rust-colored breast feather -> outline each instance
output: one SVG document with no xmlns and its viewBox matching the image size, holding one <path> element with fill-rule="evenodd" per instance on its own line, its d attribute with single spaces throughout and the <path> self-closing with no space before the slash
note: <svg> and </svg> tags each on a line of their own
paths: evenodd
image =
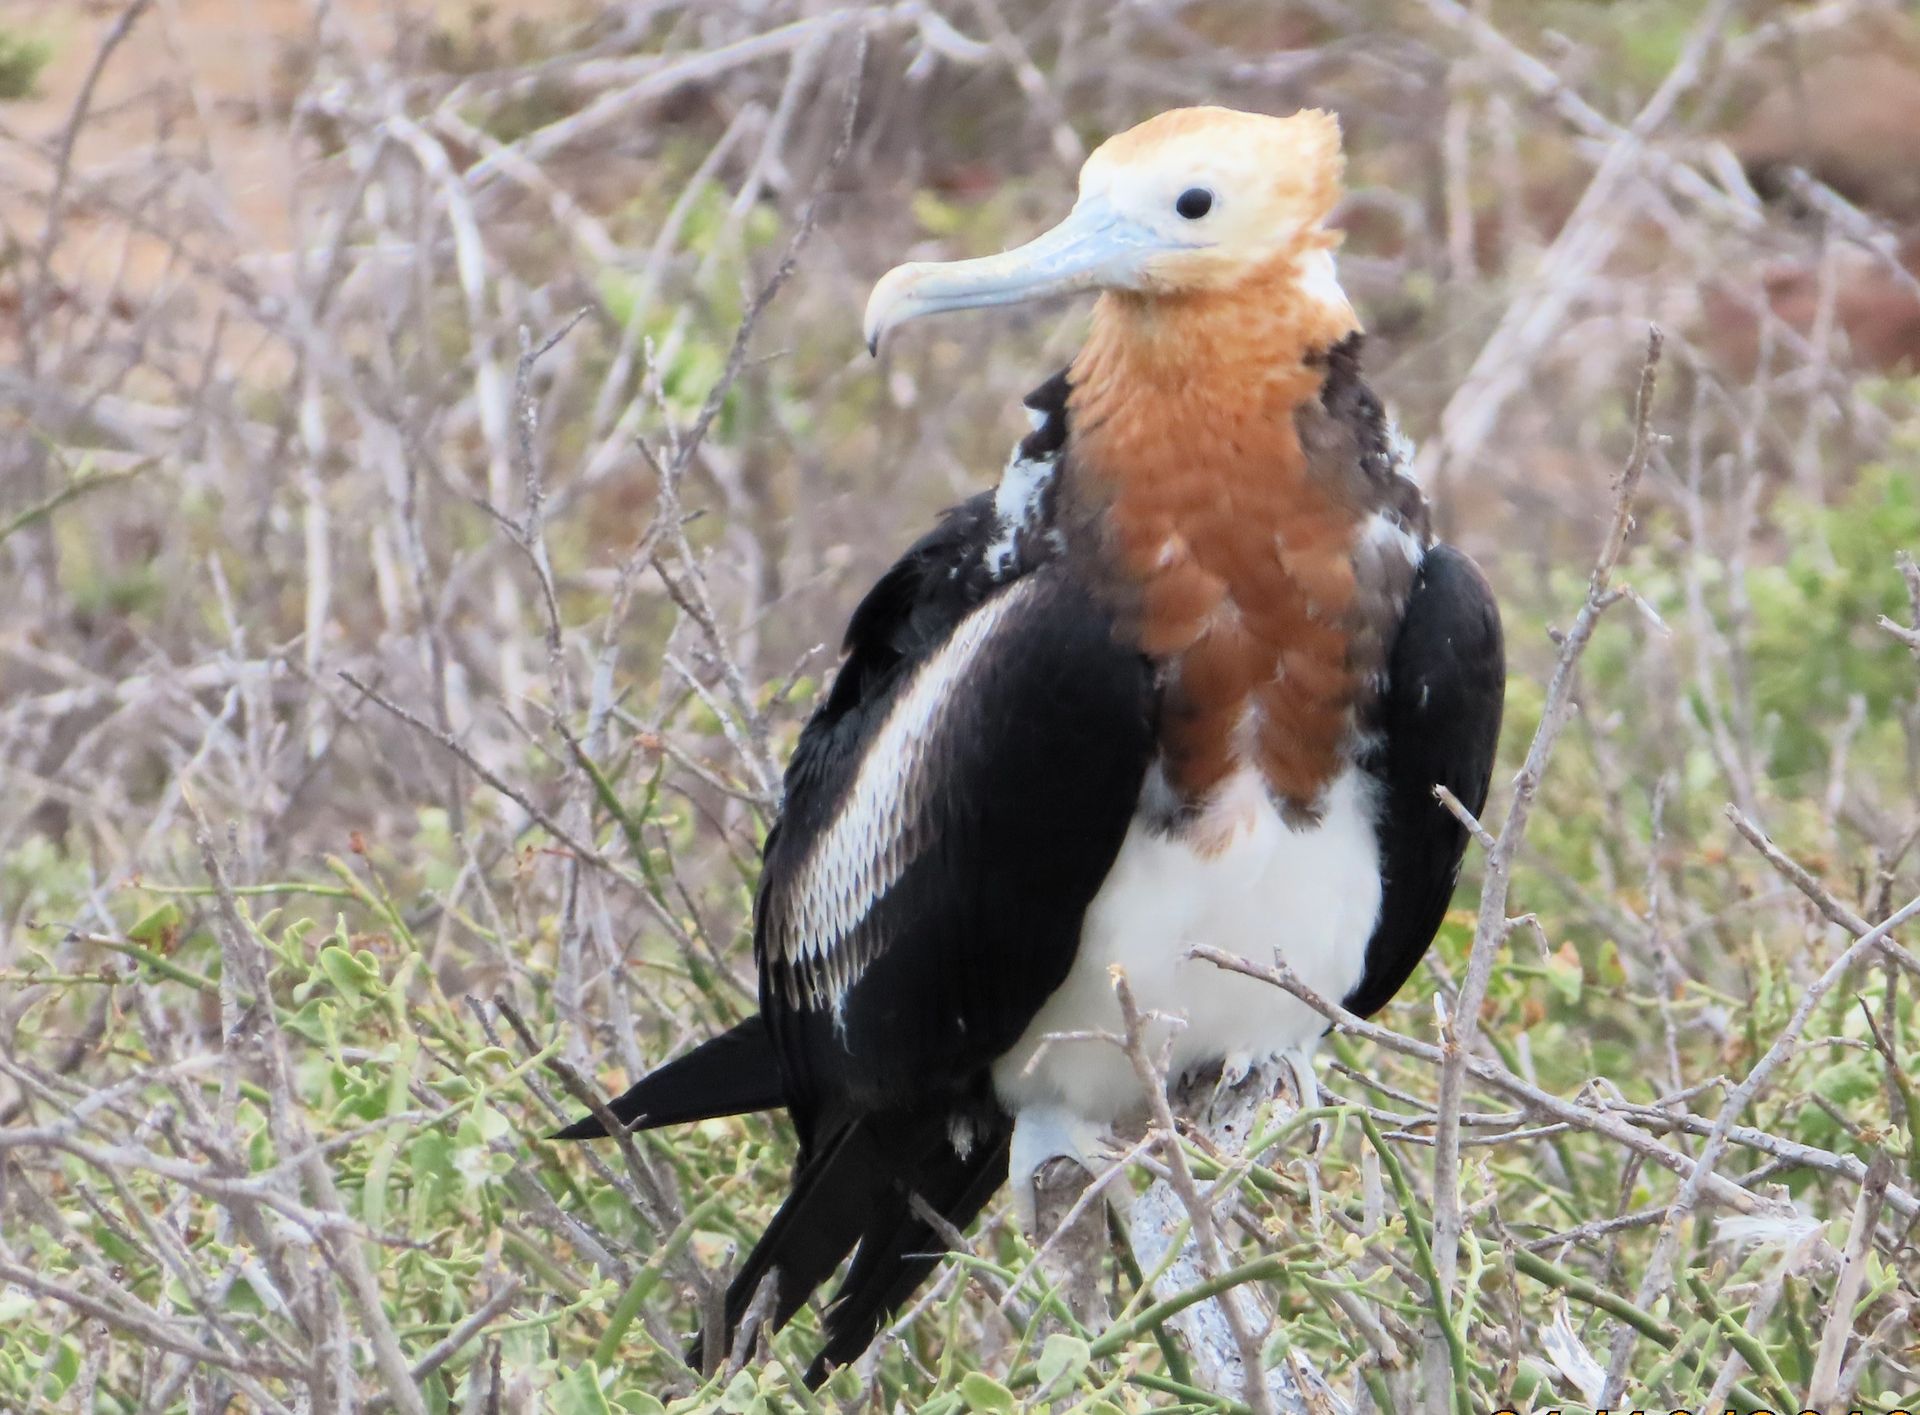
<svg viewBox="0 0 1920 1415">
<path fill-rule="evenodd" d="M 1166 665 L 1161 749 L 1170 786 L 1189 804 L 1199 805 L 1242 764 L 1257 766 L 1274 796 L 1293 814 L 1309 815 L 1341 765 L 1358 686 L 1349 649 L 1356 592 L 1353 547 L 1360 510 L 1313 473 L 1291 416 L 1295 405 L 1318 394 L 1319 375 L 1301 364 L 1234 388 L 1203 386 L 1204 374 L 1144 397 L 1139 376 L 1123 382 L 1096 361 L 1075 384 L 1076 469 L 1099 486 L 1111 566 L 1131 590 L 1132 622 L 1142 649 Z"/>
</svg>

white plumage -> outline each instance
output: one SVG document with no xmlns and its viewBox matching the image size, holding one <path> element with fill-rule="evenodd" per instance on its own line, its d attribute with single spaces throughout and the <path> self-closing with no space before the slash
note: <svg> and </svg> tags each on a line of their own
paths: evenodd
<svg viewBox="0 0 1920 1415">
<path fill-rule="evenodd" d="M 1123 967 L 1140 1007 L 1185 1018 L 1172 1044 L 1171 1067 L 1176 1075 L 1206 1060 L 1244 1061 L 1308 1049 L 1325 1028 L 1324 1017 L 1269 985 L 1185 956 L 1191 945 L 1207 944 L 1263 962 L 1276 953 L 1317 993 L 1339 1000 L 1358 983 L 1380 904 L 1381 882 L 1375 827 L 1377 782 L 1351 767 L 1330 787 L 1321 819 L 1299 829 L 1284 822 L 1256 773 L 1245 771 L 1227 781 L 1211 808 L 1231 831 L 1223 847 L 1208 854 L 1196 848 L 1187 832 L 1168 833 L 1136 817 L 1107 880 L 1086 913 L 1078 952 L 1066 981 L 1044 1004 L 1017 1045 L 993 1067 L 995 1090 L 1020 1123 L 1023 1111 L 1044 1122 L 1049 1111 L 1110 1123 L 1144 1104 L 1128 1058 L 1110 1043 L 1082 1040 L 1045 1044 L 1048 1034 L 1083 1030 L 1122 1031 L 1110 969 Z M 1016 1133 L 1015 1175 L 1022 1178 L 1020 1137 Z M 1170 1024 L 1156 1023 L 1152 1037 L 1157 1044 Z"/>
</svg>

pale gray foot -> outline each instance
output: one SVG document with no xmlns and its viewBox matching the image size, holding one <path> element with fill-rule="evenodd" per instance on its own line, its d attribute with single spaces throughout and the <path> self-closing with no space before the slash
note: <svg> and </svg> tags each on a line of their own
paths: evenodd
<svg viewBox="0 0 1920 1415">
<path fill-rule="evenodd" d="M 1317 1047 L 1317 1038 L 1315 1041 L 1283 1052 L 1280 1057 L 1287 1067 L 1293 1081 L 1296 1109 L 1303 1111 L 1317 1108 L 1321 1102 L 1314 1062 L 1314 1052 Z"/>
<path fill-rule="evenodd" d="M 1065 1159 L 1077 1163 L 1094 1177 L 1106 1169 L 1104 1128 L 1059 1106 L 1024 1107 L 1015 1117 L 1009 1157 L 1009 1173 L 1015 1217 L 1024 1232 L 1031 1234 L 1034 1230 L 1037 1210 L 1036 1175 L 1050 1160 Z"/>
</svg>

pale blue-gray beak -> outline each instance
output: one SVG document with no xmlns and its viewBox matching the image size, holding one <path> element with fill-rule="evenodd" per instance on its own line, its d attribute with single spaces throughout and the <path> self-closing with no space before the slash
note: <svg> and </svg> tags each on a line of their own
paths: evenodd
<svg viewBox="0 0 1920 1415">
<path fill-rule="evenodd" d="M 875 353 L 886 332 L 920 316 L 957 310 L 1028 302 L 1095 288 L 1134 288 L 1147 257 L 1168 248 L 1170 243 L 1142 223 L 1116 212 L 1104 198 L 1083 198 L 1060 224 L 1024 245 L 998 255 L 953 262 L 913 262 L 893 269 L 876 284 L 865 311 L 864 332 L 869 351 Z"/>
</svg>

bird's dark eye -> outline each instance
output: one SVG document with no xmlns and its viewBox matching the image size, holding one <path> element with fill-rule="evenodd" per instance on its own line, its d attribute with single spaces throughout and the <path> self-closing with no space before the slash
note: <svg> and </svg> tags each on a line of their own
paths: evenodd
<svg viewBox="0 0 1920 1415">
<path fill-rule="evenodd" d="M 1175 204 L 1176 211 L 1182 217 L 1189 220 L 1197 220 L 1208 214 L 1214 202 L 1214 195 L 1209 189 L 1195 187 L 1184 191 L 1178 198 Z"/>
</svg>

